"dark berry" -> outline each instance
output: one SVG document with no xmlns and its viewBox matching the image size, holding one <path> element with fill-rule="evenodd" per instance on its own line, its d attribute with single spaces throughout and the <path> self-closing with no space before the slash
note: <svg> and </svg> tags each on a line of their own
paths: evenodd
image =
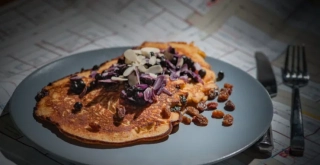
<svg viewBox="0 0 320 165">
<path fill-rule="evenodd" d="M 171 70 L 167 69 L 165 72 L 165 74 L 171 75 Z"/>
<path fill-rule="evenodd" d="M 124 57 L 120 57 L 119 59 L 118 57 L 118 64 L 124 64 L 125 62 L 125 58 Z"/>
<path fill-rule="evenodd" d="M 167 63 L 165 59 L 160 61 L 160 65 L 163 67 L 167 67 Z"/>
<path fill-rule="evenodd" d="M 99 66 L 98 65 L 94 65 L 92 68 L 92 70 L 98 70 L 99 68 Z"/>
<path fill-rule="evenodd" d="M 135 91 L 133 87 L 130 87 L 126 89 L 126 93 L 128 97 L 132 97 L 134 95 Z"/>
<path fill-rule="evenodd" d="M 224 72 L 223 71 L 219 71 L 218 74 L 217 81 L 219 81 L 223 79 L 224 77 Z"/>
<path fill-rule="evenodd" d="M 95 76 L 96 81 L 97 80 L 100 80 L 102 78 L 101 74 L 97 73 Z"/>
<path fill-rule="evenodd" d="M 174 54 L 176 53 L 174 48 L 173 47 L 169 47 L 168 50 L 169 53 Z"/>
<path fill-rule="evenodd" d="M 89 91 L 93 90 L 96 86 L 96 81 L 92 81 L 91 83 L 90 81 L 90 84 L 87 90 Z"/>
<path fill-rule="evenodd" d="M 173 57 L 171 61 L 172 64 L 176 65 L 177 61 L 177 57 Z"/>
<path fill-rule="evenodd" d="M 202 70 L 198 70 L 200 71 L 198 72 L 201 78 L 204 78 L 206 74 L 206 71 L 204 69 L 200 69 Z"/>
<path fill-rule="evenodd" d="M 77 112 L 81 110 L 82 106 L 83 106 L 82 103 L 78 102 L 76 102 L 73 107 L 74 107 L 73 112 Z"/>
<path fill-rule="evenodd" d="M 76 94 L 80 94 L 82 92 L 86 85 L 85 84 L 83 80 L 82 79 L 78 79 L 76 80 L 71 80 L 71 84 L 70 88 L 71 92 L 75 93 Z"/>
<path fill-rule="evenodd" d="M 154 52 L 150 52 L 150 55 L 153 56 L 155 55 Z"/>
<path fill-rule="evenodd" d="M 53 85 L 52 84 L 52 82 L 50 82 L 46 85 L 49 86 Z"/>
<path fill-rule="evenodd" d="M 39 101 L 44 97 L 48 95 L 49 93 L 46 89 L 42 89 L 40 93 L 39 91 L 35 97 L 35 100 L 38 102 Z"/>
</svg>

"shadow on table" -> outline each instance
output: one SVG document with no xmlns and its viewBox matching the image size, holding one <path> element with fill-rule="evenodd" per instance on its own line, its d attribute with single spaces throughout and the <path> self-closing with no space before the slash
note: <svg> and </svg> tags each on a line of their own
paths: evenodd
<svg viewBox="0 0 320 165">
<path fill-rule="evenodd" d="M 255 159 L 257 159 L 261 160 L 270 158 L 272 155 L 267 153 L 263 153 L 256 149 L 254 145 L 253 145 L 241 153 L 235 156 L 225 160 L 219 163 L 218 164 L 218 165 L 227 164 L 233 164 L 242 162 L 240 163 L 242 164 L 248 164 L 252 163 Z M 236 160 L 238 161 L 235 161 Z"/>
</svg>

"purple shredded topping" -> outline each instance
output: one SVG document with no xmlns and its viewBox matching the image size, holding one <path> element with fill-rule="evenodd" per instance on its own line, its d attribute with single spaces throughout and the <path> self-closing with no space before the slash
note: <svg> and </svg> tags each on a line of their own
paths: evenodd
<svg viewBox="0 0 320 165">
<path fill-rule="evenodd" d="M 170 80 L 174 81 L 175 80 L 180 77 L 180 72 L 182 71 L 179 70 L 177 71 L 171 71 Z"/>
<path fill-rule="evenodd" d="M 169 68 L 176 69 L 176 65 L 175 67 L 170 61 L 166 59 L 167 64 L 171 67 Z"/>
<path fill-rule="evenodd" d="M 187 64 L 183 64 L 183 65 L 180 70 L 181 70 L 181 73 L 186 72 L 184 71 L 188 71 L 188 65 Z"/>
<path fill-rule="evenodd" d="M 156 80 L 153 86 L 154 86 L 154 90 L 157 91 L 160 87 L 161 89 L 161 85 L 165 82 L 164 81 L 165 76 L 163 75 L 159 75 Z"/>
<path fill-rule="evenodd" d="M 172 96 L 172 93 L 164 87 L 162 88 L 163 90 L 163 92 L 170 96 Z"/>
<path fill-rule="evenodd" d="M 159 95 L 162 93 L 164 88 L 160 88 L 157 92 L 156 94 Z"/>
<path fill-rule="evenodd" d="M 150 103 L 152 103 L 154 101 L 155 97 L 153 88 L 150 87 L 148 88 L 144 91 L 144 100 Z"/>
<path fill-rule="evenodd" d="M 94 78 L 97 73 L 97 71 L 92 71 L 89 76 L 89 77 Z"/>
<path fill-rule="evenodd" d="M 136 87 L 141 90 L 146 90 L 144 89 L 148 88 L 148 84 L 137 84 Z"/>
<path fill-rule="evenodd" d="M 180 76 L 179 79 L 181 79 L 185 81 L 185 82 L 189 82 L 189 77 L 186 75 L 182 75 L 184 76 Z"/>
<path fill-rule="evenodd" d="M 78 80 L 83 78 L 83 76 L 73 76 L 75 77 L 70 77 L 71 80 Z"/>
<path fill-rule="evenodd" d="M 114 81 L 110 79 L 105 79 L 103 80 L 98 80 L 98 82 L 109 83 L 113 83 Z"/>
</svg>

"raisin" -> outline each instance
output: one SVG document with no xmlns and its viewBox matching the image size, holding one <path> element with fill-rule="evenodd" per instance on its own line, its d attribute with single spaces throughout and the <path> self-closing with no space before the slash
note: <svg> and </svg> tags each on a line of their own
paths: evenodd
<svg viewBox="0 0 320 165">
<path fill-rule="evenodd" d="M 199 111 L 195 108 L 191 106 L 188 106 L 186 109 L 186 113 L 192 117 L 198 115 L 199 115 Z"/>
<path fill-rule="evenodd" d="M 207 110 L 207 106 L 205 101 L 200 101 L 197 105 L 197 107 L 196 108 L 200 111 L 198 112 L 203 112 L 206 108 Z"/>
<path fill-rule="evenodd" d="M 191 118 L 187 117 L 188 116 L 183 116 L 182 119 L 182 123 L 183 123 L 187 125 L 188 125 L 192 122 Z"/>
<path fill-rule="evenodd" d="M 216 98 L 218 95 L 219 94 L 218 89 L 210 89 L 208 92 L 208 100 L 212 100 Z"/>
<path fill-rule="evenodd" d="M 200 114 L 201 115 L 194 116 L 192 119 L 192 120 L 194 123 L 195 124 L 199 126 L 206 126 L 208 123 L 208 119 L 204 116 Z"/>
<path fill-rule="evenodd" d="M 117 116 L 119 119 L 123 119 L 125 116 L 126 110 L 124 106 L 122 105 L 118 105 L 116 108 L 117 112 Z"/>
<path fill-rule="evenodd" d="M 225 108 L 224 106 L 225 110 L 232 111 L 236 108 L 235 107 L 234 103 L 230 100 L 228 100 L 225 104 Z"/>
<path fill-rule="evenodd" d="M 94 132 L 98 132 L 100 130 L 101 126 L 96 122 L 90 122 L 89 125 L 90 126 L 89 131 Z"/>
<path fill-rule="evenodd" d="M 48 86 L 52 86 L 52 82 L 50 82 L 46 85 Z"/>
<path fill-rule="evenodd" d="M 226 114 L 223 119 L 222 124 L 224 126 L 231 126 L 233 123 L 233 118 L 230 114 Z"/>
<path fill-rule="evenodd" d="M 228 92 L 222 91 L 221 90 L 218 96 L 218 102 L 223 102 L 227 100 L 228 100 L 229 96 Z"/>
<path fill-rule="evenodd" d="M 214 110 L 212 113 L 212 118 L 216 118 L 220 119 L 223 118 L 224 114 L 221 110 Z"/>
<path fill-rule="evenodd" d="M 228 83 L 225 83 L 224 86 L 224 88 L 227 88 L 232 89 L 233 87 L 233 85 Z"/>
<path fill-rule="evenodd" d="M 207 104 L 207 109 L 209 110 L 213 110 L 217 108 L 218 104 L 219 103 L 213 102 L 211 102 Z"/>
<path fill-rule="evenodd" d="M 168 106 L 164 106 L 162 109 L 161 114 L 162 118 L 167 119 L 169 118 L 171 114 L 170 107 Z"/>
</svg>

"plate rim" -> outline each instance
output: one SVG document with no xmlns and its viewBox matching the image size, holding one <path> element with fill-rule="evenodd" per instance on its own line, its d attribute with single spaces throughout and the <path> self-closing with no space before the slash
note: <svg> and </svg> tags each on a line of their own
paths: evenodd
<svg viewBox="0 0 320 165">
<path fill-rule="evenodd" d="M 118 47 L 104 48 L 98 49 L 75 53 L 72 54 L 58 59 L 50 62 L 38 68 L 24 78 L 18 85 L 15 89 L 7 103 L 9 106 L 10 117 L 13 122 L 12 122 L 16 128 L 17 129 L 29 140 L 31 141 L 39 147 L 56 156 L 67 160 L 68 161 L 76 163 L 83 163 L 81 162 L 70 159 L 67 157 L 60 155 L 57 154 L 51 151 L 40 145 L 29 137 L 26 134 L 17 124 L 15 117 L 12 115 L 12 108 L 11 108 L 14 103 L 12 101 L 15 96 L 16 98 L 17 92 L 21 88 L 22 84 L 29 80 L 32 76 L 44 68 L 48 67 L 49 65 L 53 65 L 54 63 L 58 63 L 67 59 L 72 58 L 73 58 L 78 55 L 85 54 L 89 54 L 92 52 L 104 51 L 120 49 L 125 49 L 132 48 L 132 46 L 120 46 L 122 47 Z M 244 73 L 260 87 L 269 98 L 268 100 L 272 108 L 272 109 L 270 109 L 271 114 L 271 118 L 269 123 L 271 124 L 273 118 L 273 105 L 272 100 L 267 91 L 259 81 L 251 76 L 248 72 L 244 71 L 237 67 L 231 64 L 216 58 L 207 55 L 204 60 L 208 61 L 205 59 L 210 59 L 232 68 Z M 259 135 L 252 141 L 248 144 L 238 150 L 237 150 L 217 159 L 213 159 L 207 162 L 203 162 L 203 164 L 206 164 L 217 163 L 227 159 L 235 156 L 247 149 L 254 144 L 257 140 L 261 138 L 264 133 L 268 130 L 269 126 L 268 124 Z M 111 60 L 112 58 L 108 59 L 106 60 Z M 65 74 L 66 77 L 69 74 Z M 69 145 L 73 145 L 75 144 L 71 144 Z M 210 66 L 212 65 L 211 63 Z"/>
</svg>

